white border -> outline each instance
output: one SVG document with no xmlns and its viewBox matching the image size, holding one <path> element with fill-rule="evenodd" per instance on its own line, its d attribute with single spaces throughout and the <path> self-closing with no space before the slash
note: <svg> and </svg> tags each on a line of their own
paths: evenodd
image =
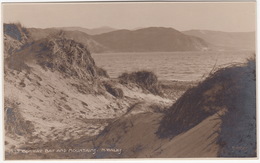
<svg viewBox="0 0 260 163">
<path fill-rule="evenodd" d="M 140 1 L 145 2 L 156 2 L 156 0 L 0 0 L 0 2 L 89 2 L 87 1 L 94 2 L 110 2 L 108 1 L 121 2 L 123 1 L 128 2 L 136 2 Z M 157 0 L 158 3 L 158 1 L 163 2 L 254 2 L 257 0 Z"/>
</svg>

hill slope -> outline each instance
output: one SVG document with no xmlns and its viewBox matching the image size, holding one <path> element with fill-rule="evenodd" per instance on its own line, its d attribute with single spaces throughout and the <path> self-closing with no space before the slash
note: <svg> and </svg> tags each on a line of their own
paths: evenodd
<svg viewBox="0 0 260 163">
<path fill-rule="evenodd" d="M 187 31 L 183 31 L 184 34 L 194 36 L 201 38 L 214 46 L 215 46 L 216 49 L 229 50 L 255 50 L 255 32 L 222 32 L 218 31 L 200 30 L 191 30 Z"/>
<path fill-rule="evenodd" d="M 93 36 L 93 39 L 110 49 L 111 51 L 122 52 L 140 52 L 144 51 L 148 52 L 157 51 L 195 51 L 206 50 L 208 47 L 207 43 L 203 40 L 199 38 L 191 36 L 185 35 L 178 31 L 171 28 L 153 27 L 149 27 L 151 28 L 146 28 L 133 31 L 127 30 L 120 30 Z"/>
<path fill-rule="evenodd" d="M 62 27 L 57 29 L 61 29 L 67 31 L 80 31 L 85 33 L 89 35 L 97 35 L 99 34 L 111 32 L 116 30 L 116 29 L 109 27 L 105 27 L 106 26 L 102 27 L 96 28 L 91 29 L 79 27 Z"/>
</svg>

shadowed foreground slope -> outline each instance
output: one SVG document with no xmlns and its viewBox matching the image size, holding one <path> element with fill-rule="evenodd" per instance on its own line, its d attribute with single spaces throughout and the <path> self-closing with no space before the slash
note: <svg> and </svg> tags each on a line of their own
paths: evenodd
<svg viewBox="0 0 260 163">
<path fill-rule="evenodd" d="M 256 156 L 256 99 L 255 66 L 255 60 L 250 60 L 246 65 L 234 66 L 221 69 L 212 74 L 203 82 L 198 85 L 198 86 L 188 90 L 169 110 L 162 120 L 157 134 L 161 137 L 173 137 L 187 131 L 197 125 L 206 118 L 218 112 L 226 112 L 222 115 L 219 115 L 219 119 L 221 119 L 222 123 L 220 130 L 217 132 L 221 135 L 216 140 L 221 147 L 218 154 L 220 156 L 237 157 Z"/>
</svg>

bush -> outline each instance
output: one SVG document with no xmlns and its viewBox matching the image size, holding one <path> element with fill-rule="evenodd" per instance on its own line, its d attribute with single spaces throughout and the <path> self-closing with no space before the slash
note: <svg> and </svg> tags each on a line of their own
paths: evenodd
<svg viewBox="0 0 260 163">
<path fill-rule="evenodd" d="M 4 113 L 5 129 L 5 133 L 15 137 L 18 136 L 30 137 L 33 132 L 35 131 L 34 126 L 31 121 L 25 120 L 21 113 L 20 114 L 20 110 L 18 102 L 14 102 L 18 100 L 11 100 L 7 98 L 5 98 L 4 105 Z"/>
<path fill-rule="evenodd" d="M 102 68 L 97 67 L 96 69 L 97 71 L 98 76 L 100 76 L 104 77 L 109 78 L 109 76 L 106 70 Z"/>
<path fill-rule="evenodd" d="M 138 85 L 143 89 L 148 91 L 156 95 L 162 95 L 162 92 L 160 86 L 158 82 L 158 78 L 157 77 L 153 72 L 147 71 L 140 71 L 136 72 L 128 73 L 123 73 L 123 74 L 119 76 L 119 79 L 122 84 L 134 83 Z"/>
<path fill-rule="evenodd" d="M 22 40 L 22 36 L 21 31 L 22 28 L 20 24 L 16 24 L 12 23 L 13 24 L 4 24 L 4 33 L 8 35 L 14 39 L 21 41 Z"/>
<path fill-rule="evenodd" d="M 107 92 L 108 92 L 115 97 L 122 98 L 124 97 L 124 94 L 121 88 L 117 88 L 112 85 L 113 84 L 108 83 L 104 83 L 104 87 L 106 88 Z"/>
</svg>

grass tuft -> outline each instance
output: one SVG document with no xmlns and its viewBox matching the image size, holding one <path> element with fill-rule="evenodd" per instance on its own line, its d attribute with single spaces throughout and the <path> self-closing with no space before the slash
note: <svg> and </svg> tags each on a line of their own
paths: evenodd
<svg viewBox="0 0 260 163">
<path fill-rule="evenodd" d="M 157 95 L 161 95 L 163 94 L 157 77 L 154 73 L 149 71 L 144 70 L 142 71 L 135 72 L 129 73 L 123 73 L 123 74 L 119 76 L 119 79 L 122 84 L 125 84 L 134 83 L 141 87 L 142 89 L 148 91 L 153 94 Z"/>
</svg>

